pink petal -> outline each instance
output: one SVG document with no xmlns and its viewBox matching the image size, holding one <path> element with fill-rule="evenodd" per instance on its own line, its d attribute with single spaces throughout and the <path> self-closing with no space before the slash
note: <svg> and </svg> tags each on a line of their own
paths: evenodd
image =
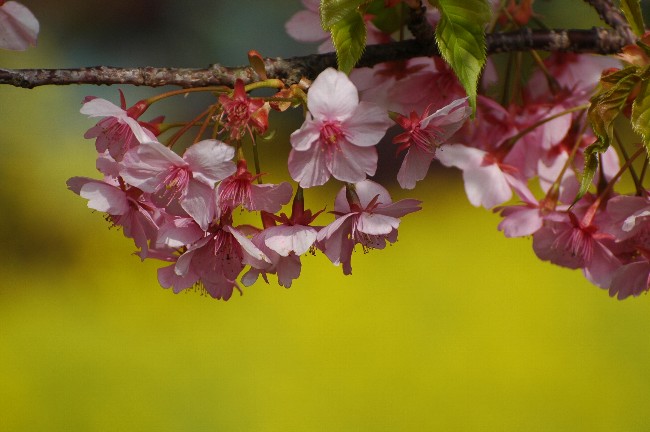
<svg viewBox="0 0 650 432">
<path fill-rule="evenodd" d="M 39 31 L 39 22 L 28 8 L 19 3 L 13 1 L 9 1 L 0 6 L 0 48 L 21 51 L 36 45 Z"/>
<path fill-rule="evenodd" d="M 183 158 L 188 164 L 192 172 L 194 178 L 212 187 L 218 182 L 235 173 L 236 167 L 232 160 L 234 156 L 235 152 L 234 148 L 218 140 L 203 140 L 192 145 L 184 153 Z"/>
<path fill-rule="evenodd" d="M 344 72 L 338 71 L 332 68 L 328 68 L 319 74 L 312 84 L 308 92 L 308 109 L 315 119 L 320 120 L 343 120 L 350 117 L 359 103 L 357 89 Z"/>
<path fill-rule="evenodd" d="M 423 180 L 427 175 L 431 162 L 435 158 L 435 154 L 423 151 L 418 147 L 412 146 L 408 151 L 397 175 L 398 182 L 403 189 L 413 189 L 415 186 L 417 181 Z"/>
<path fill-rule="evenodd" d="M 385 134 L 386 130 L 393 124 L 389 118 L 386 110 L 378 105 L 367 102 L 360 102 L 350 117 L 342 123 L 341 127 L 348 141 L 358 146 L 372 146 L 377 144 Z"/>
<path fill-rule="evenodd" d="M 88 207 L 112 215 L 121 215 L 126 214 L 129 210 L 128 200 L 125 193 L 121 190 L 113 186 L 100 181 L 92 181 L 82 185 L 80 192 L 80 196 L 89 200 Z"/>
<path fill-rule="evenodd" d="M 254 184 L 251 185 L 251 207 L 247 210 L 258 211 L 264 210 L 271 213 L 275 213 L 281 210 L 282 206 L 286 204 L 290 201 L 293 194 L 292 186 L 287 182 L 283 182 L 279 184 L 264 184 L 260 185 Z"/>
<path fill-rule="evenodd" d="M 308 151 L 313 145 L 319 141 L 320 137 L 320 123 L 311 119 L 311 115 L 308 114 L 307 118 L 300 128 L 292 133 L 290 137 L 290 142 L 293 148 L 299 151 Z"/>
<path fill-rule="evenodd" d="M 306 188 L 325 184 L 331 175 L 326 164 L 326 157 L 325 152 L 321 151 L 320 146 L 315 146 L 306 151 L 302 151 L 292 150 L 289 155 L 288 164 L 289 173 L 293 179 L 299 183 L 301 187 Z"/>
<path fill-rule="evenodd" d="M 161 180 L 156 177 L 165 171 L 171 166 L 186 166 L 187 164 L 183 159 L 171 150 L 158 142 L 145 142 L 126 153 L 122 161 L 123 167 L 120 173 L 126 182 L 139 188 L 147 192 L 153 192 L 159 184 Z"/>
<path fill-rule="evenodd" d="M 532 235 L 542 227 L 543 221 L 538 208 L 534 208 L 523 206 L 518 206 L 516 207 L 506 207 L 502 212 L 504 218 L 498 226 L 498 229 L 503 231 L 506 237 L 519 237 Z"/>
<path fill-rule="evenodd" d="M 488 209 L 508 201 L 512 196 L 512 191 L 503 173 L 495 163 L 487 166 L 463 171 L 463 176 L 466 193 L 471 204 L 477 207 L 482 206 Z"/>
<path fill-rule="evenodd" d="M 398 218 L 417 211 L 421 210 L 422 201 L 417 200 L 413 199 L 404 199 L 387 205 L 381 206 L 375 209 L 375 213 L 393 217 Z"/>
<path fill-rule="evenodd" d="M 282 256 L 288 256 L 292 251 L 297 255 L 301 255 L 309 250 L 316 240 L 317 236 L 317 232 L 315 228 L 307 226 L 297 225 L 294 226 L 281 225 L 267 228 L 264 241 L 265 245 Z"/>
<path fill-rule="evenodd" d="M 380 214 L 363 212 L 359 216 L 356 225 L 357 230 L 363 233 L 371 235 L 384 235 L 390 233 L 393 229 L 397 229 L 400 223 L 399 219 Z"/>
<path fill-rule="evenodd" d="M 203 183 L 191 179 L 189 183 L 186 195 L 181 202 L 181 206 L 197 223 L 206 232 L 210 223 L 214 220 L 217 215 L 216 195 L 211 187 Z"/>
<path fill-rule="evenodd" d="M 643 292 L 648 291 L 650 287 L 650 264 L 646 260 L 639 262 L 634 262 L 621 267 L 615 272 L 610 285 L 609 292 L 610 297 L 616 295 L 620 301 L 630 296 L 638 296 Z"/>
<path fill-rule="evenodd" d="M 367 175 L 374 175 L 377 165 L 377 150 L 373 147 L 359 147 L 355 145 L 347 143 L 344 139 L 338 142 L 339 150 L 334 152 L 329 167 L 332 174 L 338 180 L 349 182 L 358 182 L 365 179 Z"/>
<path fill-rule="evenodd" d="M 447 144 L 440 147 L 436 155 L 437 158 L 443 165 L 448 167 L 453 166 L 463 170 L 480 166 L 482 163 L 487 153 L 482 150 L 458 144 L 451 145 Z"/>
<path fill-rule="evenodd" d="M 306 10 L 299 11 L 290 18 L 285 25 L 285 29 L 289 35 L 294 39 L 301 42 L 317 42 L 322 41 L 328 38 L 330 35 L 323 30 L 320 24 L 320 18 L 318 12 L 318 8 L 316 11 Z"/>
</svg>

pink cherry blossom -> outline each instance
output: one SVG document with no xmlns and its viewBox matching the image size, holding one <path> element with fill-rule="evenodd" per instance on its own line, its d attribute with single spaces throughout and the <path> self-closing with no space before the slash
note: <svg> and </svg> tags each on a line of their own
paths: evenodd
<svg viewBox="0 0 650 432">
<path fill-rule="evenodd" d="M 319 231 L 317 238 L 320 247 L 328 258 L 336 265 L 343 264 L 343 274 L 352 274 L 351 257 L 355 244 L 359 243 L 364 248 L 383 249 L 387 242 L 394 243 L 397 239 L 397 230 L 402 216 L 420 210 L 421 201 L 410 199 L 403 200 L 393 203 L 387 190 L 380 185 L 369 180 L 365 180 L 355 184 L 353 188 L 349 186 L 342 188 L 335 199 L 335 208 L 336 220 Z M 348 195 L 353 203 L 348 202 Z"/>
<path fill-rule="evenodd" d="M 28 8 L 17 2 L 4 0 L 0 2 L 0 48 L 9 50 L 22 51 L 27 49 L 31 46 L 36 46 L 39 29 L 39 22 Z"/>
<path fill-rule="evenodd" d="M 251 241 L 256 246 L 267 256 L 270 262 L 257 267 L 251 267 L 241 280 L 245 286 L 251 286 L 258 278 L 260 274 L 268 284 L 267 274 L 277 274 L 278 284 L 283 287 L 290 288 L 294 279 L 299 277 L 301 270 L 301 264 L 299 255 L 294 254 L 290 254 L 283 256 L 278 253 L 267 246 L 266 242 L 269 235 L 273 235 L 267 230 L 263 230 L 252 237 Z"/>
<path fill-rule="evenodd" d="M 136 120 L 147 108 L 146 101 L 140 101 L 127 110 L 123 94 L 120 92 L 122 108 L 104 99 L 92 97 L 87 97 L 80 112 L 91 117 L 106 117 L 85 133 L 84 138 L 96 138 L 96 148 L 99 153 L 107 151 L 117 161 L 121 161 L 125 153 L 142 142 L 155 140 L 155 135 L 152 131 L 153 125 Z"/>
<path fill-rule="evenodd" d="M 546 220 L 543 227 L 533 235 L 533 248 L 536 254 L 540 259 L 549 261 L 557 265 L 574 269 L 582 268 L 586 278 L 596 285 L 602 288 L 609 288 L 614 272 L 622 265 L 610 248 L 610 244 L 613 244 L 613 236 L 603 231 L 593 219 L 593 207 L 580 219 L 572 212 L 558 214 L 555 218 Z"/>
<path fill-rule="evenodd" d="M 160 218 L 155 207 L 138 188 L 127 188 L 112 180 L 104 181 L 83 177 L 74 177 L 67 180 L 68 189 L 88 200 L 88 207 L 108 214 L 107 219 L 115 226 L 122 227 L 124 235 L 128 238 L 133 238 L 136 245 L 141 250 L 139 254 L 142 260 L 148 257 L 149 241 L 155 238 L 158 228 L 158 222 Z"/>
<path fill-rule="evenodd" d="M 125 154 L 120 173 L 126 182 L 152 194 L 152 200 L 159 207 L 174 211 L 174 206 L 180 205 L 185 212 L 196 220 L 199 225 L 205 230 L 217 213 L 214 190 L 215 184 L 235 171 L 235 166 L 232 160 L 235 149 L 217 140 L 204 140 L 189 147 L 181 157 L 168 148 L 157 142 L 144 142 Z"/>
<path fill-rule="evenodd" d="M 214 298 L 228 300 L 231 296 L 234 289 L 239 289 L 236 279 L 247 264 L 257 268 L 265 268 L 271 260 L 238 229 L 232 226 L 232 217 L 229 213 L 221 216 L 219 223 L 212 223 L 203 237 L 188 245 L 175 263 L 168 267 L 160 270 L 158 274 L 161 285 L 166 288 L 173 288 L 174 292 L 179 292 L 194 285 L 199 284 Z"/>
<path fill-rule="evenodd" d="M 287 182 L 283 182 L 279 184 L 257 184 L 253 183 L 260 175 L 253 176 L 247 168 L 247 164 L 244 159 L 240 159 L 237 163 L 237 171 L 232 175 L 223 180 L 219 185 L 217 189 L 218 202 L 222 211 L 232 210 L 241 205 L 249 211 L 266 211 L 272 213 L 278 212 L 282 206 L 290 201 L 292 194 L 292 186 Z"/>
<path fill-rule="evenodd" d="M 420 117 L 413 111 L 408 118 L 399 114 L 395 121 L 406 131 L 393 139 L 393 143 L 399 144 L 398 151 L 408 150 L 396 178 L 403 189 L 413 189 L 417 181 L 424 179 L 428 171 L 431 162 L 435 156 L 436 149 L 450 137 L 458 131 L 472 111 L 467 104 L 467 98 L 457 100 L 429 115 L 429 106 Z"/>
<path fill-rule="evenodd" d="M 237 78 L 232 96 L 223 95 L 219 96 L 219 101 L 223 107 L 223 111 L 226 117 L 225 122 L 226 129 L 229 130 L 231 138 L 235 140 L 241 139 L 246 131 L 254 132 L 261 134 L 265 133 L 268 127 L 268 112 L 270 108 L 262 99 L 248 97 L 242 80 Z"/>
<path fill-rule="evenodd" d="M 387 113 L 379 107 L 373 104 L 359 101 L 356 87 L 343 72 L 328 68 L 319 75 L 313 83 L 308 93 L 308 115 L 300 129 L 291 134 L 290 140 L 293 148 L 289 157 L 289 171 L 293 179 L 299 182 L 301 187 L 306 188 L 323 184 L 332 176 L 345 182 L 358 182 L 375 173 L 377 162 L 377 153 L 374 147 L 384 135 L 390 123 Z"/>
<path fill-rule="evenodd" d="M 524 183 L 519 177 L 516 169 L 500 162 L 497 157 L 486 151 L 476 148 L 472 148 L 459 144 L 453 145 L 443 145 L 436 156 L 444 166 L 453 166 L 462 170 L 466 194 L 471 204 L 477 207 L 482 206 L 488 209 L 508 201 L 512 196 L 512 187 L 519 191 L 527 189 Z"/>
</svg>

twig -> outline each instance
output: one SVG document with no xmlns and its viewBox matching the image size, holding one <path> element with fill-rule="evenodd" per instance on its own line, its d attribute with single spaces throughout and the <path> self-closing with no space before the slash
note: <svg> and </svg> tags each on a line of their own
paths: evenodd
<svg viewBox="0 0 650 432">
<path fill-rule="evenodd" d="M 73 69 L 0 69 L 0 83 L 26 88 L 48 85 L 64 85 L 79 84 L 102 85 L 123 84 L 152 87 L 171 85 L 189 88 L 224 85 L 232 87 L 237 79 L 242 79 L 247 84 L 261 79 L 251 67 L 227 67 L 215 64 L 204 69 L 143 67 L 126 68 L 103 66 Z M 607 54 L 615 53 L 630 42 L 616 30 L 594 28 L 587 30 L 533 30 L 527 28 L 512 32 L 487 34 L 486 39 L 488 53 L 536 50 Z M 282 79 L 287 85 L 298 83 L 303 76 L 312 79 L 328 67 L 336 67 L 336 57 L 333 52 L 292 58 L 268 58 L 264 61 L 268 78 Z M 427 41 L 421 42 L 414 39 L 384 44 L 368 46 L 356 67 L 370 67 L 386 61 L 406 60 L 410 58 L 439 55 L 436 45 Z"/>
<path fill-rule="evenodd" d="M 636 39 L 636 37 L 623 14 L 621 13 L 620 9 L 615 6 L 612 0 L 584 0 L 595 9 L 603 21 L 609 25 L 618 32 L 624 38 L 628 40 L 627 44 L 633 44 Z"/>
</svg>

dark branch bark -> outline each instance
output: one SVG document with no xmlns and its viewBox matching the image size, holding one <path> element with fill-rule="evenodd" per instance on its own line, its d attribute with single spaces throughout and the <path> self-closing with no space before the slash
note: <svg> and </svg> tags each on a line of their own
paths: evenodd
<svg viewBox="0 0 650 432">
<path fill-rule="evenodd" d="M 139 86 L 157 87 L 171 85 L 189 88 L 224 85 L 232 87 L 237 79 L 242 79 L 246 84 L 260 79 L 251 67 L 227 67 L 216 64 L 204 69 L 140 67 L 136 68 L 125 68 L 102 66 L 74 69 L 0 69 L 0 83 L 26 88 L 47 85 L 62 85 L 79 84 L 102 85 L 125 84 Z M 513 32 L 487 34 L 487 50 L 489 54 L 507 52 L 532 50 L 608 54 L 615 53 L 631 42 L 628 37 L 615 30 L 599 28 L 587 30 L 540 30 L 524 29 Z M 300 57 L 265 59 L 267 77 L 281 79 L 287 84 L 298 83 L 303 76 L 312 79 L 328 67 L 336 67 L 336 57 L 334 52 Z M 383 62 L 409 59 L 417 57 L 440 55 L 434 42 L 422 43 L 416 39 L 386 44 L 368 46 L 356 67 L 371 67 Z"/>
<path fill-rule="evenodd" d="M 627 21 L 621 11 L 614 4 L 612 0 L 584 0 L 588 3 L 596 10 L 602 20 L 613 28 L 623 37 L 627 39 L 632 43 L 635 39 L 635 36 Z"/>
</svg>

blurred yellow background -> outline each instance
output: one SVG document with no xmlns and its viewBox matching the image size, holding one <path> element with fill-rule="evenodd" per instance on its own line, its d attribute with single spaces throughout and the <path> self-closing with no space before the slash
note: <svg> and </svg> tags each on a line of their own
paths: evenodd
<svg viewBox="0 0 650 432">
<path fill-rule="evenodd" d="M 192 292 L 176 295 L 157 286 L 156 262 L 139 262 L 132 242 L 86 207 L 86 201 L 66 189 L 65 181 L 76 174 L 96 177 L 94 144 L 82 135 L 94 123 L 78 113 L 83 95 L 94 94 L 118 101 L 116 88 L 42 88 L 27 90 L 4 87 L 0 89 L 0 240 L 0 431 L 113 431 L 117 430 L 200 431 L 401 431 L 424 430 L 475 431 L 650 431 L 650 415 L 645 403 L 650 397 L 650 303 L 647 296 L 618 302 L 585 281 L 581 274 L 544 263 L 535 258 L 529 239 L 506 240 L 496 229 L 499 217 L 468 205 L 458 172 L 437 172 L 411 193 L 394 190 L 394 198 L 423 198 L 425 209 L 404 219 L 397 244 L 383 250 L 353 255 L 353 276 L 346 277 L 322 255 L 304 257 L 302 274 L 291 289 L 258 283 L 225 303 Z M 68 2 L 25 1 L 42 22 L 40 46 L 26 53 L 0 53 L 1 67 L 57 67 L 101 64 L 203 66 L 213 62 L 242 64 L 247 50 L 255 47 L 267 56 L 301 54 L 314 48 L 295 45 L 285 35 L 281 24 L 300 7 L 298 1 L 258 2 L 162 2 L 145 1 L 128 17 L 121 15 L 131 2 L 117 1 L 111 14 L 101 2 Z M 124 88 L 129 103 L 156 91 Z M 175 118 L 189 118 L 181 100 Z M 191 60 L 184 46 L 196 46 L 197 54 Z"/>
</svg>

